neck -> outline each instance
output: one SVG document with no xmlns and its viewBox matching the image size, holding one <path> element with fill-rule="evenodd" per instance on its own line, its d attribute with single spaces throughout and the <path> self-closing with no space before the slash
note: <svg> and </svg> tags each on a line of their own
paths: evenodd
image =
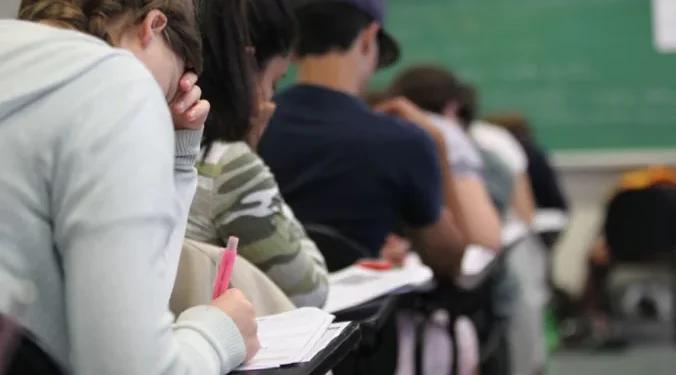
<svg viewBox="0 0 676 375">
<path fill-rule="evenodd" d="M 355 71 L 355 66 L 346 56 L 338 56 L 334 54 L 330 54 L 317 57 L 306 57 L 300 60 L 297 65 L 297 79 L 299 83 L 311 84 L 325 87 L 357 96 L 361 94 L 363 86 Z"/>
<path fill-rule="evenodd" d="M 453 121 L 459 122 L 459 120 L 457 116 L 455 108 L 446 108 L 438 115 L 440 115 L 449 119 Z"/>
</svg>

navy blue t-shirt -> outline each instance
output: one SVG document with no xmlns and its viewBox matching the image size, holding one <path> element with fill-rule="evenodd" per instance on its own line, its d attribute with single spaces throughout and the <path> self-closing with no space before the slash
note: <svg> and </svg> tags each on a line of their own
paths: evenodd
<svg viewBox="0 0 676 375">
<path fill-rule="evenodd" d="M 302 223 L 322 224 L 336 229 L 343 235 L 364 246 L 377 255 L 387 235 L 400 229 L 401 223 L 414 228 L 428 226 L 438 220 L 442 205 L 442 185 L 439 161 L 433 141 L 425 132 L 414 125 L 387 115 L 374 112 L 359 98 L 323 87 L 310 85 L 295 85 L 275 97 L 277 108 L 258 146 L 258 152 L 270 168 L 279 185 L 282 195 Z"/>
</svg>

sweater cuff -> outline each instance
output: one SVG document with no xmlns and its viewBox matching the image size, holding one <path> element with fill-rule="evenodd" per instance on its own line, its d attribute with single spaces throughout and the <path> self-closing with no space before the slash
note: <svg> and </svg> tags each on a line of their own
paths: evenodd
<svg viewBox="0 0 676 375">
<path fill-rule="evenodd" d="M 189 309 L 183 312 L 179 317 L 174 325 L 174 329 L 177 333 L 182 330 L 190 330 L 201 336 L 202 340 L 194 339 L 189 340 L 193 346 L 201 352 L 210 351 L 217 356 L 220 361 L 220 373 L 222 374 L 230 372 L 244 362 L 246 355 L 246 347 L 242 336 L 232 319 L 226 314 L 218 308 L 206 305 L 201 305 Z M 195 336 L 189 335 L 185 338 L 190 338 Z"/>
<path fill-rule="evenodd" d="M 176 158 L 188 164 L 193 165 L 198 154 L 199 154 L 201 141 L 202 137 L 203 129 L 197 130 L 176 130 L 175 135 L 175 152 Z"/>
</svg>

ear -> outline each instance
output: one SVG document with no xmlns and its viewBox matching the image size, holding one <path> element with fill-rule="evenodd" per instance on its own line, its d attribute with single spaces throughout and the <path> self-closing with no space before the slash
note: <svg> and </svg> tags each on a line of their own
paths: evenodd
<svg viewBox="0 0 676 375">
<path fill-rule="evenodd" d="M 147 47 L 154 39 L 163 37 L 168 22 L 165 14 L 157 9 L 154 9 L 149 12 L 143 20 L 139 29 L 139 35 L 143 48 Z"/>
<path fill-rule="evenodd" d="M 374 49 L 378 49 L 378 41 L 377 36 L 380 29 L 380 23 L 374 22 L 370 24 L 362 31 L 360 39 L 360 49 L 363 54 L 368 54 Z"/>
</svg>

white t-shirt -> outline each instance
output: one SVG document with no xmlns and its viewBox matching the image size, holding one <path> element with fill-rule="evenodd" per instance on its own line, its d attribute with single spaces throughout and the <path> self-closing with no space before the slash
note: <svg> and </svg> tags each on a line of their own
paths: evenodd
<svg viewBox="0 0 676 375">
<path fill-rule="evenodd" d="M 432 113 L 428 113 L 432 121 L 443 134 L 448 152 L 447 158 L 450 165 L 455 176 L 482 178 L 483 160 L 479 151 L 475 145 L 459 124 L 451 119 Z"/>
<path fill-rule="evenodd" d="M 480 147 L 491 152 L 497 156 L 507 165 L 514 176 L 521 175 L 526 171 L 528 164 L 527 157 L 523 149 L 513 135 L 503 128 L 492 124 L 481 121 L 476 121 L 470 128 L 470 134 Z"/>
</svg>

